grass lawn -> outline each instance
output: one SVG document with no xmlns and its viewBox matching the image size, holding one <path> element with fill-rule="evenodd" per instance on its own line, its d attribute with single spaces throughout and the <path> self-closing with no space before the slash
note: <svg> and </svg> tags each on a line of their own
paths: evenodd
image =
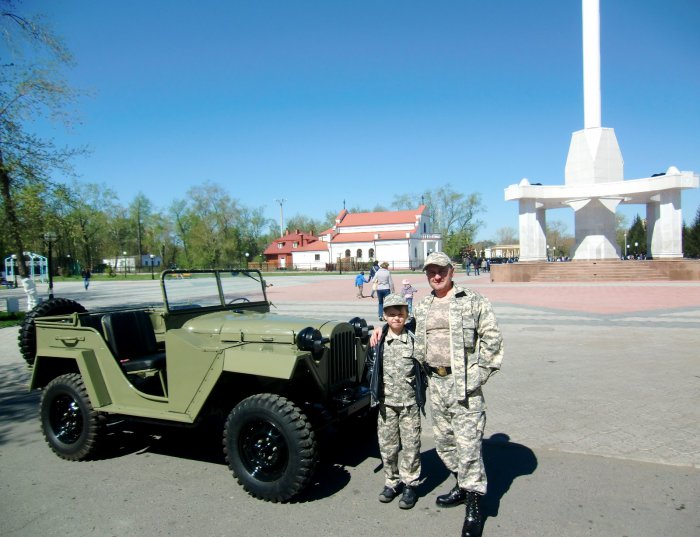
<svg viewBox="0 0 700 537">
<path fill-rule="evenodd" d="M 14 313 L 0 312 L 0 328 L 3 328 L 20 325 L 24 317 L 25 313 L 23 312 Z"/>
</svg>

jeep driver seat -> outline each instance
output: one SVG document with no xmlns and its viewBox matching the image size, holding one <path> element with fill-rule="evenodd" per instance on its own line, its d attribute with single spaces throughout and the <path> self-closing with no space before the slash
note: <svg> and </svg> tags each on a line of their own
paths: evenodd
<svg viewBox="0 0 700 537">
<path fill-rule="evenodd" d="M 152 376 L 157 372 L 160 377 L 164 395 L 165 393 L 165 380 L 163 374 L 165 363 L 165 352 L 159 352 L 152 324 L 149 316 L 144 310 L 117 312 L 105 314 L 102 319 L 102 323 L 106 340 L 113 354 L 122 368 L 128 375 L 137 374 L 142 377 Z"/>
</svg>

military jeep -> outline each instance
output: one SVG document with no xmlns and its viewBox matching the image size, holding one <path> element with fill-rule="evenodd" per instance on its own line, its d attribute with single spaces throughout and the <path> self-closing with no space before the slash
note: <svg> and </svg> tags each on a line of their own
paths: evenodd
<svg viewBox="0 0 700 537">
<path fill-rule="evenodd" d="M 163 306 L 87 311 L 76 302 L 62 298 L 43 303 L 30 313 L 20 331 L 20 347 L 32 370 L 30 389 L 41 389 L 40 417 L 42 430 L 50 448 L 61 458 L 77 461 L 95 457 L 108 438 L 105 430 L 109 421 L 130 420 L 194 426 L 208 416 L 220 415 L 223 429 L 223 448 L 229 468 L 242 486 L 254 497 L 272 501 L 287 501 L 309 484 L 318 458 L 318 429 L 369 410 L 369 392 L 362 381 L 369 328 L 364 320 L 356 317 L 348 322 L 323 321 L 272 314 L 263 276 L 255 270 L 167 270 L 160 275 Z"/>
</svg>

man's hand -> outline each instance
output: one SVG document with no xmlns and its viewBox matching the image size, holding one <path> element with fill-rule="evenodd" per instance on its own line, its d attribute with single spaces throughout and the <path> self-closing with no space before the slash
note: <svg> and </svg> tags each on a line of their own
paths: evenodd
<svg viewBox="0 0 700 537">
<path fill-rule="evenodd" d="M 382 337 L 382 328 L 380 327 L 375 327 L 370 338 L 369 342 L 371 347 L 374 347 L 381 341 Z"/>
</svg>

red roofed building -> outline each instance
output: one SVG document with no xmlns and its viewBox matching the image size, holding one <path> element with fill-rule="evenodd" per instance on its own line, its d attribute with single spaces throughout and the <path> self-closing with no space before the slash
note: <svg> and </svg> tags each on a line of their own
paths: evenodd
<svg viewBox="0 0 700 537">
<path fill-rule="evenodd" d="M 411 210 L 362 213 L 350 213 L 344 210 L 339 213 L 334 227 L 322 233 L 320 239 L 328 244 L 330 259 L 335 263 L 339 258 L 346 262 L 350 261 L 361 262 L 376 260 L 390 263 L 391 268 L 420 268 L 424 260 L 431 251 L 441 250 L 441 235 L 432 229 L 432 220 L 425 205 L 421 205 L 416 209 Z"/>
<path fill-rule="evenodd" d="M 304 269 L 319 268 L 325 269 L 326 265 L 329 261 L 328 246 L 311 233 L 306 233 L 296 229 L 293 233 L 287 230 L 284 236 L 277 239 L 267 247 L 263 253 L 267 262 L 271 264 L 276 264 L 279 269 L 291 269 L 297 266 Z"/>
<path fill-rule="evenodd" d="M 375 260 L 388 262 L 393 269 L 420 268 L 428 254 L 442 249 L 441 234 L 433 232 L 431 219 L 426 206 L 422 205 L 416 209 L 412 210 L 360 213 L 350 213 L 344 209 L 338 215 L 333 227 L 321 233 L 319 237 L 297 230 L 293 233 L 287 232 L 284 236 L 274 241 L 264 252 L 266 260 L 270 263 L 277 263 L 278 268 L 294 268 L 304 270 L 325 269 L 328 263 L 337 263 L 340 258 L 344 267 L 353 268 L 355 264 L 367 263 Z"/>
</svg>

